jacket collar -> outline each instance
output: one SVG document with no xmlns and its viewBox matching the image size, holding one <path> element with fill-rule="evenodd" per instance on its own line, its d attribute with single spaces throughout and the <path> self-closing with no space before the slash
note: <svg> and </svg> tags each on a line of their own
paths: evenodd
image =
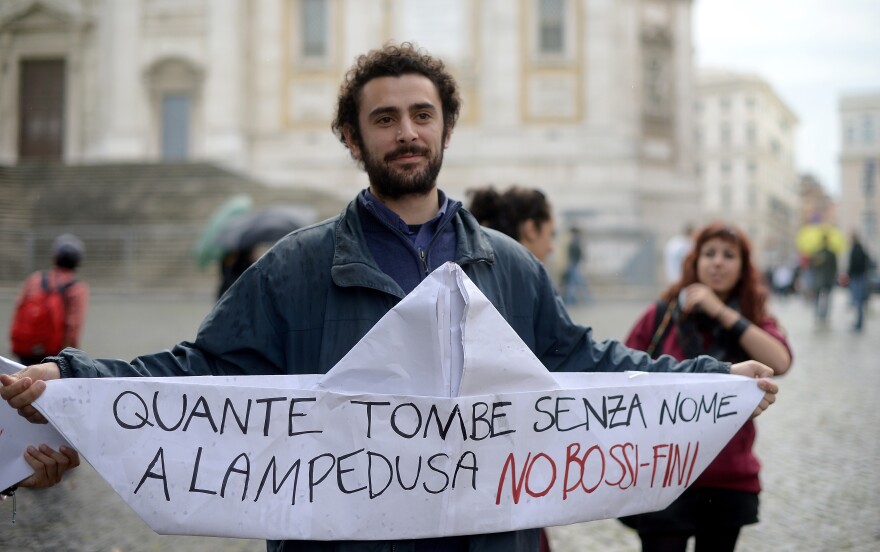
<svg viewBox="0 0 880 552">
<path fill-rule="evenodd" d="M 473 215 L 464 208 L 460 208 L 452 222 L 456 228 L 456 263 L 463 267 L 478 262 L 486 262 L 493 265 L 495 259 L 494 250 L 485 233 Z"/>
<path fill-rule="evenodd" d="M 339 216 L 334 229 L 334 253 L 331 274 L 334 283 L 341 287 L 366 287 L 390 294 L 401 299 L 406 295 L 398 284 L 390 277 L 380 270 L 367 246 L 355 197 Z M 480 262 L 494 263 L 494 250 L 474 217 L 463 208 L 458 208 L 451 222 L 456 230 L 456 249 L 455 262 L 463 267 L 469 264 Z"/>
</svg>

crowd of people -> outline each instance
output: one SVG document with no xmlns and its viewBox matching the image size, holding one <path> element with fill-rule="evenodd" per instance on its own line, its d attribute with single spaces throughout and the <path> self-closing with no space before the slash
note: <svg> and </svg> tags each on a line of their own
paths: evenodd
<svg viewBox="0 0 880 552">
<path fill-rule="evenodd" d="M 290 234 L 257 259 L 250 259 L 204 320 L 194 341 L 129 361 L 93 358 L 77 348 L 89 290 L 72 276 L 85 249 L 68 238 L 54 249 L 56 268 L 48 273 L 49 286 L 62 290 L 67 316 L 62 348 L 21 354 L 24 371 L 0 377 L 2 398 L 32 422 L 46 422 L 32 404 L 45 388 L 45 380 L 60 378 L 195 375 L 291 374 L 308 367 L 324 374 L 358 342 L 389 309 L 413 290 L 431 271 L 454 260 L 495 305 L 536 356 L 550 371 L 621 371 L 626 370 L 733 373 L 756 377 L 765 395 L 758 412 L 773 403 L 778 386 L 770 377 L 787 373 L 793 354 L 767 303 L 770 286 L 757 268 L 749 238 L 735 225 L 719 222 L 687 227 L 666 246 L 667 287 L 636 321 L 625 340 L 596 343 L 589 328 L 573 323 L 563 306 L 588 302 L 586 229 L 568 225 L 565 269 L 553 279 L 546 264 L 553 251 L 557 225 L 551 203 L 541 190 L 517 185 L 500 191 L 491 186 L 469 192 L 469 206 L 448 197 L 436 184 L 460 109 L 459 87 L 442 62 L 410 44 L 389 45 L 360 56 L 343 80 L 331 129 L 370 181 L 337 217 Z M 755 424 L 749 420 L 697 481 L 667 510 L 627 517 L 621 520 L 638 531 L 644 551 L 685 551 L 689 538 L 696 537 L 698 549 L 733 550 L 741 527 L 758 521 L 759 464 L 753 450 Z M 407 544 L 405 549 L 437 552 L 469 550 L 532 551 L 548 546 L 537 529 L 504 533 L 437 538 Z M 35 473 L 20 486 L 38 488 L 52 486 L 80 463 L 76 450 L 41 447 L 25 454 Z M 854 328 L 863 328 L 867 272 L 872 262 L 855 236 L 847 274 L 858 312 Z M 819 317 L 827 317 L 829 291 L 837 280 L 836 255 L 830 251 L 810 260 Z M 270 542 L 267 549 L 309 551 L 373 549 L 382 543 Z M 44 286 L 44 272 L 30 276 L 21 293 Z"/>
</svg>

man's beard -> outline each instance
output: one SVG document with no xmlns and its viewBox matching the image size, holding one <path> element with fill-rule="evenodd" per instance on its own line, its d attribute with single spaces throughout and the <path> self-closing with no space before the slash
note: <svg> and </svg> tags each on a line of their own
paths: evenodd
<svg viewBox="0 0 880 552">
<path fill-rule="evenodd" d="M 375 159 L 363 148 L 364 153 L 363 162 L 373 191 L 377 196 L 392 199 L 398 199 L 407 195 L 424 195 L 431 191 L 436 185 L 436 179 L 442 166 L 443 154 L 442 148 L 437 155 L 432 156 L 429 149 L 418 146 L 403 146 L 384 156 L 382 160 Z M 389 164 L 394 158 L 408 154 L 419 154 L 428 157 L 428 164 L 424 168 L 408 167 L 393 167 Z"/>
</svg>

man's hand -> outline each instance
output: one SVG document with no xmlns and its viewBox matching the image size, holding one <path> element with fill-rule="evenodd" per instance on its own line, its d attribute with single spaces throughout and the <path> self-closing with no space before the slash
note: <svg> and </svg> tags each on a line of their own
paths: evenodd
<svg viewBox="0 0 880 552">
<path fill-rule="evenodd" d="M 751 417 L 753 418 L 759 415 L 771 405 L 775 402 L 778 391 L 778 387 L 775 382 L 767 378 L 771 377 L 774 373 L 772 369 L 763 364 L 753 360 L 743 362 L 731 365 L 730 373 L 750 377 L 758 378 L 757 386 L 765 392 L 764 396 L 759 404 L 756 408 Z"/>
<path fill-rule="evenodd" d="M 46 419 L 31 405 L 42 393 L 46 387 L 44 380 L 60 379 L 60 369 L 56 363 L 44 363 L 27 367 L 12 375 L 0 374 L 0 396 L 4 400 L 21 415 L 33 423 L 47 423 Z"/>
<path fill-rule="evenodd" d="M 20 482 L 18 486 L 38 489 L 50 487 L 60 482 L 65 472 L 79 466 L 80 462 L 78 453 L 72 448 L 65 446 L 61 446 L 58 452 L 48 446 L 44 444 L 38 447 L 29 446 L 24 455 L 25 460 L 34 470 L 34 474 Z"/>
<path fill-rule="evenodd" d="M 46 388 L 45 380 L 60 379 L 60 369 L 56 363 L 45 363 L 27 367 L 12 375 L 0 374 L 0 397 L 8 402 L 11 407 L 18 410 L 19 414 L 34 423 L 47 423 L 46 419 L 31 405 Z M 63 446 L 57 451 L 44 444 L 37 447 L 29 446 L 24 454 L 24 459 L 34 470 L 34 474 L 20 482 L 19 487 L 44 488 L 52 486 L 60 482 L 65 472 L 78 466 L 80 462 L 78 453 L 70 447 Z"/>
</svg>

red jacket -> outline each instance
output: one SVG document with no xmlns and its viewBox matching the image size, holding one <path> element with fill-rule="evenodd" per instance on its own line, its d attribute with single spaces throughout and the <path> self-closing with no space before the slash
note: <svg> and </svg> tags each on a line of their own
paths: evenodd
<svg viewBox="0 0 880 552">
<path fill-rule="evenodd" d="M 756 429 L 752 420 L 748 420 L 707 468 L 694 483 L 695 487 L 730 489 L 758 493 L 761 489 L 759 477 L 760 463 L 752 451 L 756 435 Z M 657 303 L 654 303 L 644 312 L 630 332 L 625 342 L 627 346 L 635 349 L 644 350 L 648 348 L 655 331 Z M 685 355 L 678 338 L 678 328 L 674 323 L 670 323 L 670 329 L 657 350 L 657 354 L 667 354 L 683 361 Z M 785 345 L 791 352 L 788 342 L 774 320 L 766 319 L 758 325 Z M 704 334 L 704 349 L 708 349 L 709 336 Z"/>
</svg>

